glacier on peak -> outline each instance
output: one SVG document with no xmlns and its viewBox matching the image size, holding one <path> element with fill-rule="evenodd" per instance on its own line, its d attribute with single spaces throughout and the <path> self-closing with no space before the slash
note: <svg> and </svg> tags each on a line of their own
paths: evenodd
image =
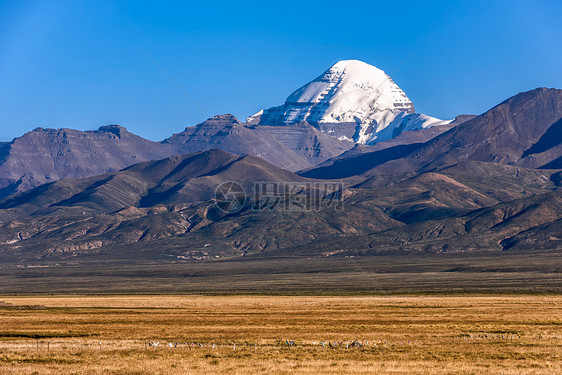
<svg viewBox="0 0 562 375">
<path fill-rule="evenodd" d="M 357 143 L 374 143 L 393 138 L 405 130 L 416 130 L 432 126 L 446 124 L 450 122 L 415 113 L 413 103 L 391 78 L 382 70 L 358 60 L 343 60 L 332 65 L 329 69 L 312 81 L 293 92 L 286 100 L 284 105 L 263 110 L 249 117 L 247 121 L 250 123 L 266 125 L 290 125 L 305 121 L 321 130 L 330 129 L 329 133 L 333 133 L 337 124 L 346 124 L 345 130 L 339 128 L 340 137 L 352 138 Z"/>
</svg>

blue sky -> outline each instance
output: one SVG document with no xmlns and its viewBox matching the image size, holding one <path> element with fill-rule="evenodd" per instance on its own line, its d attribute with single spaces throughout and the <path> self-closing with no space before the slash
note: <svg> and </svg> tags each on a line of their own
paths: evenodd
<svg viewBox="0 0 562 375">
<path fill-rule="evenodd" d="M 231 113 L 242 119 L 264 107 L 280 105 L 291 92 L 316 77 L 336 61 L 344 59 L 359 59 L 385 70 L 413 101 L 418 112 L 442 118 L 451 118 L 460 113 L 481 113 L 514 94 L 541 86 L 562 88 L 562 5 L 560 1 L 408 1 L 392 2 L 322 1 L 242 2 L 140 1 L 0 0 L 0 141 L 8 141 L 36 127 L 95 129 L 106 124 L 119 124 L 144 137 L 160 140 L 204 120 L 209 115 Z M 147 55 L 159 64 L 194 100 L 202 109 L 193 104 L 150 60 Z"/>
</svg>

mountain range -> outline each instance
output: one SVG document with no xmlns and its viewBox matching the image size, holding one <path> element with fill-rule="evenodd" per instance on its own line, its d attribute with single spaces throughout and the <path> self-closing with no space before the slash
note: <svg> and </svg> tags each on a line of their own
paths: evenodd
<svg viewBox="0 0 562 375">
<path fill-rule="evenodd" d="M 463 115 L 446 122 L 415 113 L 413 103 L 383 71 L 354 60 L 337 63 L 315 80 L 291 94 L 284 105 L 260 112 L 242 124 L 233 115 L 219 115 L 159 142 L 147 141 L 114 124 L 89 133 L 68 129 L 37 129 L 0 146 L 0 179 L 2 186 L 0 204 L 0 260 L 8 262 L 104 257 L 195 260 L 243 256 L 349 256 L 353 255 L 561 249 L 562 245 L 562 90 L 540 88 L 513 96 L 479 116 Z M 219 184 L 235 182 L 247 193 L 237 211 L 223 211 L 214 194 Z M 304 190 L 279 192 L 275 206 L 261 209 L 256 183 L 303 186 Z M 343 189 L 321 195 L 312 186 L 338 183 Z M 282 209 L 303 200 L 320 209 Z M 342 209 L 322 206 L 322 202 L 341 198 Z"/>
<path fill-rule="evenodd" d="M 279 167 L 293 172 L 313 167 L 355 147 L 356 143 L 373 143 L 394 138 L 404 132 L 423 129 L 448 129 L 449 122 L 414 113 L 414 107 L 405 94 L 384 72 L 363 62 L 352 60 L 338 62 L 319 77 L 289 96 L 286 113 L 266 121 L 266 116 L 260 119 L 252 115 L 245 124 L 229 114 L 215 116 L 195 126 L 187 126 L 185 130 L 159 142 L 154 142 L 135 135 L 118 125 L 101 126 L 97 131 L 81 131 L 70 129 L 48 129 L 38 128 L 11 141 L 0 143 L 0 198 L 20 192 L 57 179 L 85 177 L 121 169 L 134 163 L 158 159 L 173 155 L 197 152 L 218 148 L 235 154 L 257 156 Z M 314 110 L 301 110 L 301 115 L 294 117 L 291 109 L 295 106 L 312 106 Z M 345 106 L 356 105 L 363 102 L 367 104 L 356 111 L 345 110 Z M 442 131 L 425 132 L 436 135 Z M 307 105 L 303 102 L 304 98 L 310 99 Z"/>
</svg>

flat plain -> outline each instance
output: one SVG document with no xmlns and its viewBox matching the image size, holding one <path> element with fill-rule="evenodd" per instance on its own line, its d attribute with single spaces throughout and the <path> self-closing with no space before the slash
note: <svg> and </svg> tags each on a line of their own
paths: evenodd
<svg viewBox="0 0 562 375">
<path fill-rule="evenodd" d="M 204 373 L 253 374 L 368 373 L 553 374 L 562 372 L 562 295 L 507 295 L 353 296 L 119 295 L 2 296 L 0 307 L 0 374 L 19 374 L 177 374 Z"/>
<path fill-rule="evenodd" d="M 84 256 L 77 260 L 62 260 L 13 263 L 0 263 L 0 294 L 165 294 L 237 294 L 335 295 L 442 294 L 461 293 L 562 294 L 562 251 L 520 252 L 490 252 L 423 254 L 408 254 L 389 256 L 325 257 L 308 258 L 272 257 L 243 257 L 217 261 L 180 261 L 170 257 L 168 263 L 149 261 L 140 248 L 135 252 L 92 257 Z M 117 256 L 126 260 L 116 261 Z"/>
</svg>

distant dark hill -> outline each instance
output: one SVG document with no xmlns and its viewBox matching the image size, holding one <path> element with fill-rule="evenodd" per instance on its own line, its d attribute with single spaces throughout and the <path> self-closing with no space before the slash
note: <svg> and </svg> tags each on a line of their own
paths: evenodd
<svg viewBox="0 0 562 375">
<path fill-rule="evenodd" d="M 545 167 L 556 168 L 559 159 L 562 155 L 562 138 L 558 137 L 560 126 L 559 122 L 562 117 L 562 90 L 541 88 L 516 95 L 481 115 L 465 122 L 422 144 L 399 145 L 381 150 L 352 156 L 335 160 L 331 169 L 322 166 L 302 172 L 303 176 L 319 178 L 343 178 L 355 175 L 370 175 L 400 173 L 416 173 L 422 171 L 435 171 L 465 161 L 476 161 L 491 162 L 535 168 Z"/>
<path fill-rule="evenodd" d="M 66 178 L 78 178 L 96 175 L 123 168 L 138 162 L 160 159 L 175 153 L 169 146 L 150 141 L 129 132 L 124 128 L 115 125 L 101 127 L 95 131 L 81 131 L 70 129 L 48 129 L 38 128 L 10 142 L 0 144 L 0 197 L 24 191 L 44 183 Z"/>
</svg>

